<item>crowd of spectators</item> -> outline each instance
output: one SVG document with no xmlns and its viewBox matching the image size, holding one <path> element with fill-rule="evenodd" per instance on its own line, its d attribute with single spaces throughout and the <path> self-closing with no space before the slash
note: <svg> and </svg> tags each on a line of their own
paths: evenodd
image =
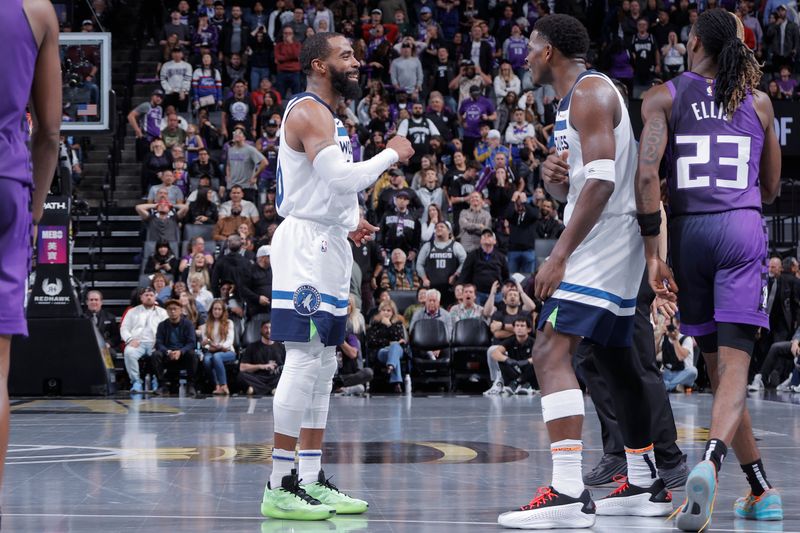
<svg viewBox="0 0 800 533">
<path fill-rule="evenodd" d="M 275 205 L 275 174 L 284 104 L 306 86 L 298 58 L 303 41 L 313 33 L 335 31 L 347 36 L 361 65 L 362 98 L 342 102 L 334 111 L 347 128 L 356 162 L 380 152 L 392 135 L 408 136 L 416 151 L 408 165 L 389 168 L 371 188 L 358 194 L 365 217 L 381 229 L 375 242 L 356 248 L 348 342 L 339 349 L 348 375 L 361 372 L 367 359 L 381 361 L 392 386 L 401 382 L 399 359 L 415 318 L 431 316 L 426 299 L 411 317 L 400 314 L 389 292 L 427 290 L 438 297 L 436 316 L 450 321 L 478 316 L 485 320 L 496 340 L 514 339 L 523 344 L 535 333 L 536 303 L 529 299 L 530 279 L 562 231 L 562 206 L 545 192 L 540 176 L 540 165 L 550 152 L 557 99 L 551 86 L 534 87 L 525 64 L 528 37 L 536 20 L 552 12 L 574 15 L 587 26 L 593 42 L 586 65 L 609 73 L 625 96 L 638 98 L 649 88 L 685 71 L 688 32 L 699 11 L 722 6 L 742 19 L 747 43 L 765 65 L 763 87 L 773 99 L 797 98 L 796 70 L 800 43 L 797 13 L 777 0 L 757 2 L 626 0 L 599 3 L 562 0 L 399 0 L 270 0 L 148 2 L 148 45 L 160 50 L 159 87 L 127 117 L 136 137 L 144 202 L 135 209 L 145 223 L 146 241 L 157 241 L 152 257 L 142 257 L 157 296 L 165 303 L 185 294 L 199 315 L 209 314 L 220 298 L 229 317 L 264 319 L 269 314 L 271 289 L 270 241 L 280 220 Z M 661 343 L 688 367 L 697 364 L 685 355 L 677 323 L 653 325 Z M 229 353 L 225 328 L 217 326 L 205 339 Z M 217 364 L 221 356 L 204 365 L 214 376 L 216 392 L 227 391 Z M 510 353 L 525 352 L 511 343 L 494 355 L 494 362 L 504 362 Z M 690 381 L 687 372 L 666 377 L 669 386 Z M 529 375 L 521 373 L 520 387 L 534 386 Z M 171 243 L 192 240 L 178 250 Z"/>
</svg>

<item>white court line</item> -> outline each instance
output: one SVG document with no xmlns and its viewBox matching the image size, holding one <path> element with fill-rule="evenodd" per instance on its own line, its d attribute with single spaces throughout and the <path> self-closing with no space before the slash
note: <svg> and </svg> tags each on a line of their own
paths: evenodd
<svg viewBox="0 0 800 533">
<path fill-rule="evenodd" d="M 248 416 L 254 414 L 256 406 L 258 399 L 251 399 L 250 401 L 249 399 L 249 404 L 247 412 Z"/>
<path fill-rule="evenodd" d="M 109 514 L 71 514 L 49 513 L 2 513 L 6 517 L 60 518 L 96 518 L 100 519 L 115 518 L 154 519 L 205 520 L 263 521 L 268 519 L 260 517 L 197 515 L 188 516 L 174 515 L 149 515 L 141 514 L 131 515 Z M 334 517 L 333 522 L 346 522 L 350 521 L 359 522 L 409 524 L 432 525 L 497 526 L 497 522 L 461 521 L 422 520 L 382 519 L 358 518 L 351 519 L 340 517 Z M 645 530 L 652 531 L 656 530 L 673 531 L 674 526 L 666 524 L 660 526 L 648 525 L 607 524 L 611 527 L 627 530 Z M 705 531 L 725 533 L 729 532 L 742 533 L 763 533 L 764 529 L 744 529 L 710 528 Z M 800 533 L 800 531 L 785 531 L 781 533 Z M 593 527 L 602 527 L 603 523 L 598 523 Z"/>
</svg>

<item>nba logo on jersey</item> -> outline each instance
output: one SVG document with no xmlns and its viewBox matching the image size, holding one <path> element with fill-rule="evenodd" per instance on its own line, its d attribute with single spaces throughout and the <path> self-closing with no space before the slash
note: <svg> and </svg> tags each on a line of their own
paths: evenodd
<svg viewBox="0 0 800 533">
<path fill-rule="evenodd" d="M 302 285 L 295 290 L 293 297 L 293 303 L 295 311 L 302 316 L 309 316 L 314 314 L 319 309 L 321 302 L 321 297 L 319 291 L 311 285 Z"/>
</svg>

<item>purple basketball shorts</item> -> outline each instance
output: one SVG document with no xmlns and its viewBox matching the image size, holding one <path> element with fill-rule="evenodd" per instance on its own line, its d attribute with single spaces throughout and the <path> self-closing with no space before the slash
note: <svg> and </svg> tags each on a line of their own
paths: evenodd
<svg viewBox="0 0 800 533">
<path fill-rule="evenodd" d="M 752 209 L 740 209 L 713 214 L 686 215 L 675 218 L 670 225 L 670 250 L 672 267 L 679 290 L 678 299 L 682 333 L 693 336 L 707 335 L 715 332 L 719 322 L 751 325 L 768 328 L 769 320 L 766 311 L 767 261 L 767 239 L 766 226 L 760 212 Z"/>
<path fill-rule="evenodd" d="M 0 178 L 0 335 L 28 334 L 27 322 L 25 318 L 24 304 L 27 290 L 27 278 L 30 270 L 32 230 L 31 199 L 31 187 L 16 180 Z"/>
</svg>

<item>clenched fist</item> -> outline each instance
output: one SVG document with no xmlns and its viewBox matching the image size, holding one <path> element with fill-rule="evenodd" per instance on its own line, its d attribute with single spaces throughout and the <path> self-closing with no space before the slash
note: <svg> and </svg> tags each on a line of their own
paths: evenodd
<svg viewBox="0 0 800 533">
<path fill-rule="evenodd" d="M 414 154 L 414 150 L 410 142 L 406 137 L 396 135 L 387 142 L 386 147 L 394 150 L 399 154 L 399 163 L 407 163 Z"/>
</svg>

